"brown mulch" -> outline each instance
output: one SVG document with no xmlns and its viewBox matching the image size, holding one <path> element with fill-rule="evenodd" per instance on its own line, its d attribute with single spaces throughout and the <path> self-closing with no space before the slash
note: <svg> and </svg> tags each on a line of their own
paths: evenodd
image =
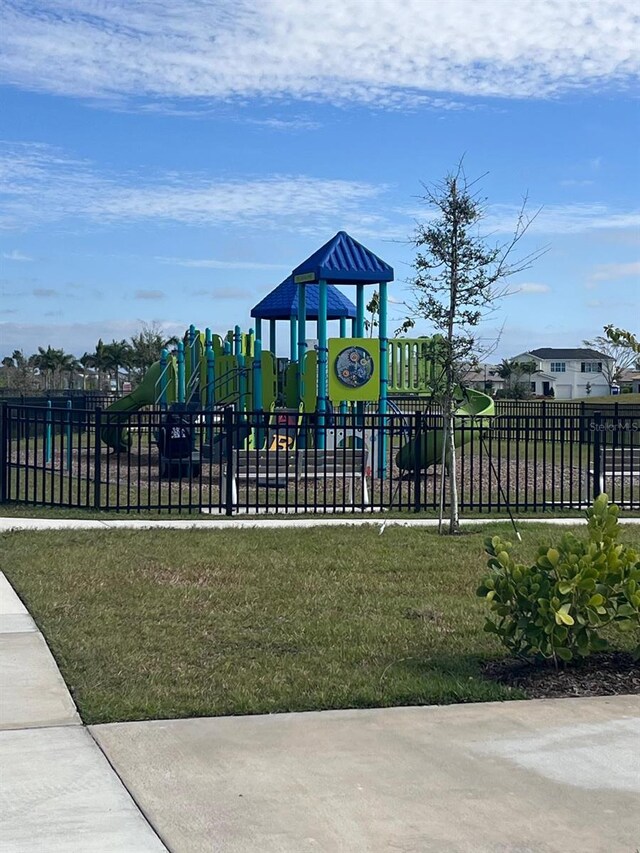
<svg viewBox="0 0 640 853">
<path fill-rule="evenodd" d="M 586 659 L 566 664 L 556 670 L 552 662 L 528 663 L 512 659 L 488 662 L 482 667 L 484 676 L 499 683 L 520 689 L 524 692 L 527 698 L 560 698 L 631 694 L 640 694 L 640 662 L 634 660 L 630 654 L 621 652 L 604 652 L 593 655 Z"/>
</svg>

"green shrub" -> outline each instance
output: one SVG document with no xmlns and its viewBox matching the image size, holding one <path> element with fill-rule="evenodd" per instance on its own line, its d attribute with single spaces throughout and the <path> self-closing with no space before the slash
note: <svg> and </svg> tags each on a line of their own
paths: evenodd
<svg viewBox="0 0 640 853">
<path fill-rule="evenodd" d="M 495 536 L 485 540 L 490 571 L 476 592 L 487 600 L 492 614 L 486 619 L 485 630 L 496 634 L 511 653 L 520 657 L 569 661 L 575 657 L 606 649 L 609 644 L 602 634 L 604 628 L 613 624 L 621 631 L 637 631 L 640 640 L 640 556 L 632 549 L 616 542 L 619 534 L 618 506 L 608 504 L 607 495 L 601 494 L 587 512 L 587 539 L 580 539 L 572 534 L 563 535 L 556 547 L 540 547 L 535 565 L 517 564 L 511 554 L 511 544 Z M 640 659 L 640 641 L 633 656 Z"/>
</svg>

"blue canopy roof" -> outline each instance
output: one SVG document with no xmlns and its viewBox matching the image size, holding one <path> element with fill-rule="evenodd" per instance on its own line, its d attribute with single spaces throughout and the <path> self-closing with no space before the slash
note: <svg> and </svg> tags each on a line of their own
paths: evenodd
<svg viewBox="0 0 640 853">
<path fill-rule="evenodd" d="M 298 286 L 293 282 L 293 278 L 289 276 L 254 307 L 251 312 L 251 317 L 264 319 L 285 320 L 297 316 L 298 300 Z M 356 310 L 351 301 L 334 286 L 329 284 L 327 296 L 327 319 L 332 320 L 343 318 L 355 318 Z M 313 320 L 318 318 L 319 289 L 316 285 L 310 284 L 305 287 L 306 299 L 306 317 Z"/>
<path fill-rule="evenodd" d="M 336 235 L 301 264 L 293 270 L 292 275 L 296 282 L 304 276 L 303 281 L 316 282 L 323 279 L 332 284 L 372 284 L 384 281 L 392 281 L 394 277 L 394 269 L 344 231 L 340 231 Z"/>
</svg>

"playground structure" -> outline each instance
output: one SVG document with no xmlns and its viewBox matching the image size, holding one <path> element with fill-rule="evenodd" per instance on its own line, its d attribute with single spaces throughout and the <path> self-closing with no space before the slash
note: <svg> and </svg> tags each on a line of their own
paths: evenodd
<svg viewBox="0 0 640 853">
<path fill-rule="evenodd" d="M 423 396 L 427 410 L 443 374 L 437 338 L 387 339 L 388 284 L 394 279 L 393 268 L 342 230 L 292 271 L 291 275 L 251 310 L 256 328 L 243 333 L 238 325 L 223 337 L 191 326 L 173 354 L 164 349 L 160 361 L 151 367 L 135 390 L 106 409 L 109 419 L 101 434 L 102 441 L 116 451 L 126 451 L 131 438 L 114 415 L 132 413 L 143 407 L 211 414 L 230 405 L 239 413 L 265 414 L 265 425 L 277 422 L 278 412 L 315 413 L 313 430 L 288 437 L 288 449 L 311 444 L 321 453 L 335 447 L 342 415 L 350 415 L 357 426 L 373 411 L 378 427 L 375 468 L 379 477 L 384 478 L 389 459 L 384 422 L 389 412 L 399 413 L 393 402 L 393 394 L 409 394 Z M 425 469 L 441 460 L 443 434 L 430 430 L 401 446 L 394 460 L 400 470 Z M 470 440 L 469 422 L 480 422 L 494 414 L 492 398 L 480 392 L 459 388 L 457 416 L 461 429 L 456 432 L 458 441 Z M 365 287 L 375 285 L 379 293 L 378 337 L 365 337 Z M 239 435 L 244 450 L 266 448 L 268 430 L 254 427 Z M 289 359 L 277 359 L 277 322 L 289 322 Z M 317 322 L 317 348 L 308 349 L 307 321 Z M 336 286 L 355 287 L 355 306 Z M 328 322 L 339 321 L 339 336 L 328 338 Z M 269 322 L 269 347 L 263 346 L 263 324 Z"/>
</svg>

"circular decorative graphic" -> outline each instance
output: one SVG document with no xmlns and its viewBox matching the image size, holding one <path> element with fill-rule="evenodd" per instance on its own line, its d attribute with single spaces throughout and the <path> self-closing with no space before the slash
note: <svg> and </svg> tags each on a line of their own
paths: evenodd
<svg viewBox="0 0 640 853">
<path fill-rule="evenodd" d="M 344 385 L 351 388 L 359 388 L 366 384 L 372 376 L 374 367 L 372 359 L 370 355 L 364 348 L 357 346 L 350 346 L 341 351 L 336 358 L 335 363 L 335 368 L 336 374 L 340 382 Z"/>
</svg>

